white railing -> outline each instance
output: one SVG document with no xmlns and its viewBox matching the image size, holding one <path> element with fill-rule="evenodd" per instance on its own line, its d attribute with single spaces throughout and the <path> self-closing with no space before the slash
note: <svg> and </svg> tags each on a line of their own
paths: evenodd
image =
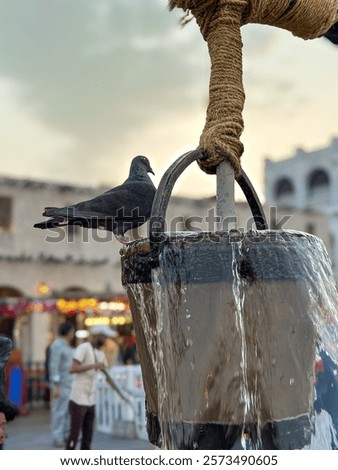
<svg viewBox="0 0 338 470">
<path fill-rule="evenodd" d="M 145 393 L 144 393 L 141 369 L 139 365 L 130 365 L 128 366 L 114 366 L 109 371 L 112 378 L 123 394 L 129 401 L 128 403 L 120 397 L 118 393 L 111 388 L 103 377 L 98 380 L 96 392 L 97 396 L 96 404 L 96 429 L 100 432 L 110 434 L 114 437 L 123 438 L 148 440 L 146 429 L 145 406 Z"/>
</svg>

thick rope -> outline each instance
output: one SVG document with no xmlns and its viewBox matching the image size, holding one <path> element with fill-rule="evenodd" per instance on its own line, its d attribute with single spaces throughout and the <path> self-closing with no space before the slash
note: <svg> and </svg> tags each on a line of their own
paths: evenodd
<svg viewBox="0 0 338 470">
<path fill-rule="evenodd" d="M 236 174 L 240 173 L 240 158 L 243 152 L 243 146 L 240 139 L 244 126 L 242 115 L 245 97 L 242 79 L 242 43 L 240 29 L 242 25 L 249 23 L 257 23 L 275 26 L 291 31 L 294 35 L 306 39 L 314 39 L 324 34 L 338 19 L 338 0 L 169 0 L 169 10 L 180 6 L 189 16 L 189 11 L 195 17 L 204 38 L 207 42 L 211 63 L 211 72 L 209 90 L 209 102 L 204 130 L 200 138 L 199 147 L 205 150 L 207 158 L 199 161 L 200 167 L 207 173 L 215 173 L 217 165 L 223 160 L 228 159 L 234 168 Z"/>
</svg>

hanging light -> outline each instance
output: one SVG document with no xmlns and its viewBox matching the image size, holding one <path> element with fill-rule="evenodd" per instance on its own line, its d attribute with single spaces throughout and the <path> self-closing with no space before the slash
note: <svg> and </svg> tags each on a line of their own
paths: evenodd
<svg viewBox="0 0 338 470">
<path fill-rule="evenodd" d="M 50 292 L 50 288 L 47 283 L 43 282 L 40 282 L 36 287 L 36 291 L 39 296 L 47 296 Z"/>
</svg>

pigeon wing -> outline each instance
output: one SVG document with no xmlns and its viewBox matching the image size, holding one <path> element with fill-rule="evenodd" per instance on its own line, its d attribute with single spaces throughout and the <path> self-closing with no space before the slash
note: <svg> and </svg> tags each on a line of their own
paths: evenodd
<svg viewBox="0 0 338 470">
<path fill-rule="evenodd" d="M 123 233 L 146 222 L 150 215 L 152 203 L 156 190 L 149 177 L 149 181 L 126 181 L 124 184 L 114 188 L 92 199 L 75 204 L 67 207 L 59 208 L 45 208 L 43 215 L 50 218 L 49 220 L 33 225 L 37 228 L 50 228 L 58 226 L 78 224 L 90 228 L 103 228 L 114 232 L 118 225 L 124 227 Z M 118 232 L 121 233 L 121 227 Z"/>
</svg>

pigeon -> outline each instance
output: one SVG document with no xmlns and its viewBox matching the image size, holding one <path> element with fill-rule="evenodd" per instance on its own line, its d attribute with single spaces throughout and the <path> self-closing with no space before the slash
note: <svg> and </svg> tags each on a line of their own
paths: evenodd
<svg viewBox="0 0 338 470">
<path fill-rule="evenodd" d="M 50 218 L 46 221 L 34 224 L 34 228 L 47 229 L 68 225 L 79 225 L 86 228 L 95 228 L 104 229 L 112 232 L 118 241 L 122 243 L 127 243 L 129 239 L 124 236 L 127 231 L 140 226 L 146 222 L 149 218 L 151 213 L 152 204 L 156 191 L 156 189 L 148 173 L 154 173 L 147 158 L 143 156 L 136 156 L 131 163 L 129 175 L 123 184 L 113 188 L 94 198 L 66 207 L 59 208 L 55 207 L 46 207 L 42 215 Z"/>
</svg>

